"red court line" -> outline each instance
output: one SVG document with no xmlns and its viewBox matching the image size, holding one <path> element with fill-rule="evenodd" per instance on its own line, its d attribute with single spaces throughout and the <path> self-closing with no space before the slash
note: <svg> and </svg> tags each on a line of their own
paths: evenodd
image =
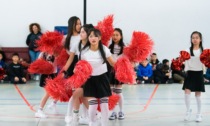
<svg viewBox="0 0 210 126">
<path fill-rule="evenodd" d="M 27 105 L 30 109 L 31 110 L 35 112 L 36 112 L 33 107 L 28 101 L 22 93 L 16 84 L 14 84 L 14 86 L 17 91 Z"/>
<path fill-rule="evenodd" d="M 151 95 L 143 109 L 137 112 L 128 113 L 131 114 L 140 113 L 146 111 L 150 104 L 158 88 L 159 84 L 157 84 L 154 89 Z"/>
</svg>

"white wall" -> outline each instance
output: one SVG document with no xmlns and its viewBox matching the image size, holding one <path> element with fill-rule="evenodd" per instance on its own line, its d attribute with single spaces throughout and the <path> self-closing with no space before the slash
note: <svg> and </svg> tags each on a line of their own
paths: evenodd
<svg viewBox="0 0 210 126">
<path fill-rule="evenodd" d="M 129 43 L 133 31 L 136 30 L 143 31 L 149 34 L 153 39 L 155 43 L 154 51 L 157 53 L 160 59 L 166 58 L 170 59 L 178 56 L 179 50 L 188 48 L 190 44 L 190 34 L 195 30 L 200 31 L 204 37 L 204 46 L 210 48 L 210 31 L 209 27 L 210 17 L 209 13 L 210 11 L 210 0 L 87 0 L 87 23 L 93 23 L 94 25 L 105 16 L 109 14 L 114 14 L 115 18 L 114 23 L 115 27 L 119 27 L 123 30 L 125 43 Z M 0 22 L 0 46 L 9 47 L 21 47 L 25 46 L 25 40 L 28 33 L 28 25 L 32 22 L 37 22 L 41 24 L 43 31 L 49 30 L 53 30 L 55 25 L 67 25 L 67 22 L 70 16 L 77 15 L 83 21 L 83 0 L 5 0 L 1 0 L 0 7 L 0 13 L 1 17 Z"/>
<path fill-rule="evenodd" d="M 203 34 L 204 38 L 204 46 L 210 47 L 210 27 L 209 29 L 210 17 L 209 13 L 210 11 L 210 0 L 108 0 L 104 1 L 98 0 L 88 0 L 88 11 L 87 13 L 88 17 L 87 21 L 95 23 L 106 15 L 111 14 L 115 14 L 115 19 L 114 23 L 115 27 L 119 27 L 123 30 L 125 42 L 130 42 L 131 36 L 133 31 L 136 30 L 143 31 L 149 34 L 153 38 L 155 45 L 154 52 L 156 52 L 161 60 L 165 58 L 171 59 L 178 56 L 181 49 L 187 49 L 190 45 L 190 35 L 193 31 L 198 30 Z"/>
<path fill-rule="evenodd" d="M 0 16 L 1 14 L 0 23 L 0 46 L 7 47 L 25 47 L 26 45 L 25 43 L 27 35 L 29 34 L 29 29 L 28 27 L 30 23 L 35 22 L 39 23 L 41 25 L 42 31 L 43 33 L 47 30 L 54 30 L 54 26 L 67 26 L 68 24 L 68 19 L 72 16 L 76 15 L 77 16 L 83 21 L 83 1 L 75 0 L 1 0 L 0 5 Z"/>
</svg>

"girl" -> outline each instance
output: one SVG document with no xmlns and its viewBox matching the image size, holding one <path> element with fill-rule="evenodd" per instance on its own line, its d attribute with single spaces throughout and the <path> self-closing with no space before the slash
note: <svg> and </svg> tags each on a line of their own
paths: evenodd
<svg viewBox="0 0 210 126">
<path fill-rule="evenodd" d="M 50 55 L 46 53 L 41 52 L 43 53 L 40 53 L 39 59 L 40 58 L 42 58 L 47 61 L 53 64 L 54 68 L 54 72 L 53 73 L 48 75 L 46 74 L 42 74 L 40 80 L 40 87 L 45 87 L 45 80 L 48 78 L 52 78 L 52 79 L 56 77 L 57 70 L 57 66 L 55 62 L 55 57 L 52 55 Z M 40 105 L 40 106 L 36 113 L 35 112 L 35 117 L 42 118 L 47 118 L 47 115 L 44 114 L 43 109 L 49 97 L 49 95 L 46 91 L 45 94 L 42 99 Z M 51 106 L 55 105 L 54 106 L 54 108 L 57 101 L 53 101 L 55 102 L 51 103 Z"/>
<path fill-rule="evenodd" d="M 122 30 L 118 28 L 115 28 L 114 31 L 112 38 L 112 42 L 110 46 L 109 47 L 110 50 L 112 54 L 112 56 L 115 61 L 116 62 L 118 58 L 122 55 L 123 49 L 125 45 L 124 46 L 123 37 Z M 112 91 L 119 95 L 120 99 L 119 100 L 119 106 L 120 110 L 118 114 L 118 119 L 122 120 L 123 118 L 124 120 L 124 114 L 122 109 L 123 107 L 123 100 L 122 87 L 122 83 L 119 82 L 115 77 L 115 73 L 112 71 L 114 71 L 113 69 L 110 73 L 110 82 Z M 109 118 L 111 120 L 113 120 L 117 118 L 117 114 L 114 110 L 113 112 Z"/>
<path fill-rule="evenodd" d="M 108 104 L 108 97 L 111 96 L 111 90 L 109 85 L 109 81 L 106 72 L 107 74 L 107 60 L 112 67 L 115 63 L 111 56 L 111 54 L 108 48 L 102 45 L 101 38 L 101 34 L 99 30 L 93 28 L 89 31 L 87 44 L 85 45 L 80 53 L 80 59 L 88 61 L 92 67 L 93 71 L 91 76 L 86 82 L 83 87 L 84 91 L 84 96 L 88 99 L 89 107 L 89 111 L 88 109 L 90 121 L 89 122 L 89 126 L 93 126 L 97 125 L 96 122 L 96 113 L 98 105 L 98 99 L 100 100 L 101 116 L 101 120 L 102 126 L 108 126 L 108 111 L 109 113 Z"/>
<path fill-rule="evenodd" d="M 70 54 L 71 51 L 70 51 L 72 47 L 74 47 L 79 44 L 80 39 L 80 35 L 79 35 L 81 27 L 81 22 L 79 18 L 75 16 L 71 17 L 70 18 L 68 21 L 68 31 L 67 36 L 65 41 L 64 46 L 68 53 Z M 77 64 L 78 58 L 79 57 L 75 56 L 72 58 L 74 59 L 70 59 L 73 57 L 70 56 L 66 64 L 63 69 L 64 74 L 65 72 L 65 77 L 67 77 L 73 75 L 73 72 L 76 62 Z M 65 120 L 66 122 L 70 122 L 72 114 L 73 106 L 73 98 L 70 98 L 67 111 L 67 116 L 66 114 Z"/>
<path fill-rule="evenodd" d="M 82 98 L 83 103 L 85 104 L 85 106 L 83 105 L 83 114 L 79 121 L 80 124 L 88 124 L 88 116 L 87 111 L 88 105 L 87 100 L 81 97 L 83 97 L 83 88 L 77 88 L 74 92 L 72 97 L 73 101 L 73 105 L 74 109 L 73 112 L 73 117 L 72 124 L 76 124 L 75 125 L 78 123 L 79 109 L 80 103 L 79 98 Z M 67 60 L 70 60 L 66 63 L 65 67 L 68 68 L 71 64 L 75 56 L 78 56 L 80 51 L 84 46 L 87 42 L 87 36 L 89 29 L 94 28 L 92 24 L 87 24 L 83 26 L 82 26 L 80 34 L 80 38 L 81 38 L 80 42 L 77 44 L 75 44 L 75 46 L 71 48 L 70 53 L 70 58 Z M 72 120 L 68 119 L 71 118 L 66 116 L 66 120 L 64 120 L 68 123 Z M 69 103 L 70 105 L 71 103 L 71 98 Z"/>
<path fill-rule="evenodd" d="M 185 70 L 187 74 L 187 76 L 184 82 L 183 89 L 185 92 L 185 102 L 187 110 L 185 118 L 186 121 L 189 121 L 191 116 L 192 110 L 190 107 L 190 103 L 191 99 L 190 100 L 191 92 L 195 92 L 195 95 L 197 103 L 197 111 L 196 120 L 197 122 L 201 122 L 202 121 L 201 110 L 201 100 L 200 95 L 201 97 L 201 92 L 205 92 L 205 89 L 203 79 L 203 65 L 200 60 L 199 57 L 203 50 L 202 41 L 202 35 L 200 32 L 196 31 L 194 31 L 191 35 L 191 46 L 187 51 L 191 54 L 191 58 L 185 62 Z"/>
</svg>

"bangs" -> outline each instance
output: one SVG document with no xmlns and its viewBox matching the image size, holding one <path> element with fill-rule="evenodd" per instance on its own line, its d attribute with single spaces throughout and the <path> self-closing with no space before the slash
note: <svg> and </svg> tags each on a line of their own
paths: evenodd
<svg viewBox="0 0 210 126">
<path fill-rule="evenodd" d="M 89 37 L 91 33 L 94 34 L 95 37 L 101 37 L 101 33 L 98 29 L 92 28 L 91 30 L 90 28 L 89 35 L 88 35 Z"/>
</svg>

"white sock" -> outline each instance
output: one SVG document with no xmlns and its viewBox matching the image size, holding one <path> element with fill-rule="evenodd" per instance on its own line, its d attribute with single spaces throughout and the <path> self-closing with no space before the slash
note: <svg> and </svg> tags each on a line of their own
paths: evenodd
<svg viewBox="0 0 210 126">
<path fill-rule="evenodd" d="M 43 111 L 43 108 L 42 107 L 38 107 L 40 108 L 36 111 Z"/>
<path fill-rule="evenodd" d="M 54 104 L 57 104 L 57 101 L 53 101 Z"/>
<path fill-rule="evenodd" d="M 115 91 L 116 94 L 120 97 L 119 102 L 119 106 L 120 112 L 122 112 L 124 99 L 123 96 L 122 92 L 122 88 L 116 88 Z"/>
<path fill-rule="evenodd" d="M 190 94 L 185 94 L 185 103 L 187 111 L 188 113 L 190 110 L 190 104 L 191 98 L 190 100 L 191 96 Z"/>
<path fill-rule="evenodd" d="M 81 105 L 82 112 L 82 116 L 83 118 L 87 118 L 88 116 L 88 110 L 84 104 Z"/>
<path fill-rule="evenodd" d="M 73 121 L 75 122 L 79 122 L 79 110 L 74 110 L 73 113 Z"/>
<path fill-rule="evenodd" d="M 197 114 L 201 114 L 201 100 L 200 96 L 196 96 L 197 106 Z"/>
<path fill-rule="evenodd" d="M 98 104 L 98 103 L 97 99 L 92 99 L 88 101 L 89 103 L 89 107 L 88 111 L 89 117 L 89 126 L 94 126 L 96 122 L 96 115 Z"/>
<path fill-rule="evenodd" d="M 67 112 L 66 116 L 71 116 L 73 111 L 73 98 L 72 96 L 69 100 L 68 105 Z"/>
<path fill-rule="evenodd" d="M 107 97 L 105 98 L 101 98 L 100 101 L 101 115 L 101 123 L 102 125 L 100 126 L 108 126 L 108 115 L 109 111 L 108 104 L 108 98 Z"/>
</svg>

